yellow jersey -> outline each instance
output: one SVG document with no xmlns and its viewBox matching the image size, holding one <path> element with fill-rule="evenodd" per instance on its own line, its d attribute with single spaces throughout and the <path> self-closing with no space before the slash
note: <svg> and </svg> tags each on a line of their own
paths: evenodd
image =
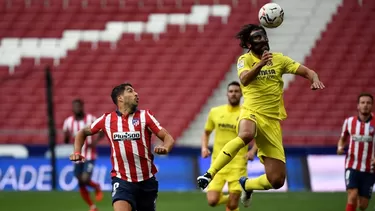
<svg viewBox="0 0 375 211">
<path fill-rule="evenodd" d="M 282 77 L 283 74 L 287 73 L 294 74 L 300 65 L 299 63 L 286 56 L 281 53 L 272 53 L 273 56 L 271 64 L 263 66 L 257 77 L 246 86 L 241 85 L 244 98 L 244 102 L 242 106 L 247 109 L 268 117 L 281 120 L 285 119 L 287 116 L 283 100 L 283 89 L 284 83 Z M 239 57 L 237 65 L 238 77 L 244 71 L 249 70 L 261 60 L 250 52 Z"/>
<path fill-rule="evenodd" d="M 228 105 L 222 105 L 213 108 L 210 110 L 207 121 L 205 125 L 205 130 L 211 132 L 215 129 L 215 135 L 212 156 L 212 163 L 226 143 L 238 136 L 237 135 L 236 128 L 238 119 L 240 114 L 240 106 L 234 107 Z M 224 167 L 220 172 L 226 172 L 231 170 L 235 168 L 246 168 L 247 164 L 247 160 L 245 157 L 247 153 L 248 146 L 247 145 L 241 149 L 229 164 Z"/>
</svg>

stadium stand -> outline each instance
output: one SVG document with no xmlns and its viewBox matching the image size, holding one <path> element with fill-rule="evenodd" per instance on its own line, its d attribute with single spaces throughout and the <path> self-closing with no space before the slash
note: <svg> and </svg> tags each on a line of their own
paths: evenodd
<svg viewBox="0 0 375 211">
<path fill-rule="evenodd" d="M 283 124 L 284 130 L 292 130 L 309 131 L 316 134 L 313 136 L 307 136 L 296 134 L 284 137 L 285 143 L 291 145 L 299 145 L 303 144 L 316 145 L 336 145 L 344 119 L 349 116 L 356 115 L 356 101 L 358 94 L 365 91 L 373 94 L 375 90 L 375 83 L 373 83 L 375 62 L 373 60 L 373 56 L 375 52 L 372 47 L 375 43 L 374 37 L 375 33 L 375 29 L 367 26 L 375 23 L 375 19 L 371 16 L 375 8 L 375 1 L 369 0 L 364 0 L 360 6 L 357 1 L 344 0 L 342 5 L 338 7 L 338 10 L 328 25 L 326 30 L 318 41 L 305 61 L 306 65 L 318 71 L 322 80 L 326 82 L 327 89 L 322 92 L 317 93 L 313 93 L 309 90 L 300 88 L 309 84 L 303 80 L 296 80 L 291 83 L 285 94 L 285 100 L 286 108 L 289 109 L 289 117 Z"/>
<path fill-rule="evenodd" d="M 86 103 L 86 110 L 98 114 L 113 109 L 109 96 L 111 87 L 126 80 L 132 82 L 136 86 L 141 97 L 141 106 L 152 110 L 163 124 L 178 138 L 202 107 L 241 52 L 232 36 L 238 29 L 238 23 L 247 23 L 249 18 L 246 14 L 256 13 L 258 7 L 268 1 L 226 0 L 215 1 L 205 0 L 123 1 L 119 0 L 95 1 L 47 1 L 10 1 L 0 0 L 0 36 L 1 40 L 0 53 L 0 93 L 2 97 L 0 115 L 0 143 L 46 143 L 46 116 L 44 74 L 43 70 L 46 64 L 52 65 L 54 79 L 56 125 L 60 127 L 64 118 L 70 113 L 70 101 L 76 97 L 82 97 Z M 288 145 L 331 145 L 336 143 L 339 131 L 345 117 L 355 114 L 356 97 L 361 91 L 375 92 L 375 84 L 371 81 L 375 76 L 373 69 L 375 64 L 372 60 L 375 30 L 370 26 L 375 20 L 370 16 L 375 8 L 375 2 L 371 0 L 363 0 L 360 6 L 357 1 L 343 0 L 342 4 L 303 63 L 318 71 L 327 88 L 324 92 L 314 93 L 307 89 L 301 89 L 309 84 L 303 80 L 292 81 L 285 93 L 285 102 L 289 116 L 283 123 L 284 130 L 293 132 L 285 135 L 284 141 Z M 194 5 L 198 2 L 209 7 Z"/>
<path fill-rule="evenodd" d="M 247 13 L 255 12 L 265 1 L 199 1 L 199 5 L 194 5 L 194 1 L 124 1 L 102 1 L 9 1 L 1 0 L 0 46 L 1 98 L 0 125 L 2 132 L 0 143 L 46 144 L 47 140 L 45 128 L 47 127 L 46 118 L 44 67 L 51 64 L 54 80 L 54 101 L 57 127 L 61 127 L 63 119 L 70 114 L 72 100 L 77 97 L 84 98 L 86 110 L 97 115 L 114 108 L 109 97 L 110 90 L 116 84 L 126 81 L 132 82 L 140 95 L 141 107 L 151 109 L 162 123 L 174 136 L 178 137 L 223 78 L 240 51 L 233 37 L 238 28 L 238 23 L 247 23 Z"/>
</svg>

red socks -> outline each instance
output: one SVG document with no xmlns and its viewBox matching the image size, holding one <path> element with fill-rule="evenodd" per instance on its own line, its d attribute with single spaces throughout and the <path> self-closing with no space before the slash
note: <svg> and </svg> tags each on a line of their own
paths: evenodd
<svg viewBox="0 0 375 211">
<path fill-rule="evenodd" d="M 347 204 L 346 209 L 345 211 L 356 211 L 356 209 L 354 205 L 352 204 Z"/>
<path fill-rule="evenodd" d="M 96 183 L 91 180 L 90 181 L 88 184 L 88 185 L 96 190 L 99 188 L 99 184 Z"/>
<path fill-rule="evenodd" d="M 92 199 L 91 201 L 90 195 L 86 187 L 83 186 L 78 189 L 80 189 L 80 193 L 84 201 L 90 206 L 94 205 L 93 204 Z"/>
</svg>

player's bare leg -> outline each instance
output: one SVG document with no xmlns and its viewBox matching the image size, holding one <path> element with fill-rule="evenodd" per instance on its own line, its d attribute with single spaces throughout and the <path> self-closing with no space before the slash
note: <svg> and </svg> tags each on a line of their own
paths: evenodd
<svg viewBox="0 0 375 211">
<path fill-rule="evenodd" d="M 202 190 L 206 188 L 211 181 L 215 174 L 231 161 L 235 157 L 239 150 L 252 141 L 256 133 L 256 124 L 254 121 L 246 119 L 241 119 L 239 125 L 239 129 L 238 136 L 230 141 L 223 147 L 221 151 L 208 170 L 204 175 L 198 177 L 197 180 L 198 185 Z"/>
<path fill-rule="evenodd" d="M 362 211 L 366 210 L 368 208 L 369 200 L 369 199 L 365 197 L 359 196 L 358 201 L 358 208 Z"/>
<path fill-rule="evenodd" d="M 227 195 L 223 194 L 222 192 L 214 191 L 208 191 L 207 194 L 207 199 L 208 203 L 211 207 L 215 207 L 222 204 L 226 204 L 226 210 L 229 211 L 238 211 L 238 204 L 240 196 L 240 193 L 230 193 Z"/>
<path fill-rule="evenodd" d="M 241 200 L 245 207 L 250 206 L 251 195 L 253 190 L 267 190 L 272 188 L 277 189 L 281 188 L 284 184 L 286 175 L 286 167 L 284 162 L 277 159 L 262 156 L 263 162 L 265 169 L 265 173 L 257 178 L 251 179 L 246 178 L 248 177 L 241 177 L 239 181 L 244 191 L 241 196 Z"/>
<path fill-rule="evenodd" d="M 229 200 L 227 204 L 227 211 L 238 211 L 239 209 L 239 201 L 241 194 L 240 192 L 236 193 L 229 193 Z"/>
<path fill-rule="evenodd" d="M 116 201 L 113 205 L 114 211 L 132 211 L 132 208 L 129 202 L 123 200 L 120 200 Z"/>
<path fill-rule="evenodd" d="M 272 158 L 264 157 L 263 158 L 265 169 L 265 171 L 267 178 L 273 189 L 278 189 L 282 187 L 284 185 L 286 176 L 286 166 L 284 162 L 280 160 Z"/>
<path fill-rule="evenodd" d="M 225 195 L 221 192 L 217 191 L 208 191 L 207 194 L 207 201 L 209 205 L 209 206 L 214 207 L 221 204 L 225 204 L 228 203 L 229 199 L 229 195 Z"/>
<path fill-rule="evenodd" d="M 348 195 L 346 209 L 346 211 L 355 211 L 357 206 L 358 196 L 358 189 L 348 189 L 347 191 Z"/>
</svg>

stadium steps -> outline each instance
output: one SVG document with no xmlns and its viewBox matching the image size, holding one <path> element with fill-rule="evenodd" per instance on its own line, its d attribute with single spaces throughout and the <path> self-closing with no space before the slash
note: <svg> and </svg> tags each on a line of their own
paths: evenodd
<svg viewBox="0 0 375 211">
<path fill-rule="evenodd" d="M 320 0 L 307 1 L 291 0 L 278 0 L 273 2 L 280 4 L 283 8 L 285 13 L 285 19 L 282 25 L 276 29 L 266 29 L 270 40 L 271 51 L 277 51 L 282 52 L 287 55 L 302 63 L 304 59 L 310 53 L 310 49 L 319 38 L 320 32 L 324 31 L 326 24 L 335 11 L 341 0 L 334 0 L 330 1 Z M 184 131 L 182 138 L 178 142 L 188 146 L 200 146 L 200 140 L 204 129 L 204 125 L 210 108 L 222 104 L 226 104 L 226 87 L 229 82 L 234 80 L 238 80 L 236 67 L 232 66 L 225 80 L 221 82 L 220 87 L 214 91 L 215 94 L 211 96 L 207 103 L 189 126 L 188 130 Z M 297 145 L 303 143 L 303 135 L 295 136 L 296 135 L 288 136 L 289 132 L 296 133 L 294 129 L 286 125 L 284 132 L 285 135 L 284 142 L 289 145 Z M 294 93 L 286 92 L 285 97 L 289 103 L 291 98 L 296 99 L 299 95 Z M 293 80 L 294 76 L 290 75 L 284 75 L 285 88 L 287 88 L 289 81 Z M 312 132 L 300 131 L 306 135 L 312 135 Z M 302 87 L 309 91 L 308 83 Z M 294 109 L 289 109 L 288 114 L 293 113 Z M 210 146 L 212 144 L 213 136 L 211 136 Z M 295 87 L 294 90 L 300 90 L 300 88 Z M 286 119 L 285 124 L 290 122 Z"/>
</svg>

